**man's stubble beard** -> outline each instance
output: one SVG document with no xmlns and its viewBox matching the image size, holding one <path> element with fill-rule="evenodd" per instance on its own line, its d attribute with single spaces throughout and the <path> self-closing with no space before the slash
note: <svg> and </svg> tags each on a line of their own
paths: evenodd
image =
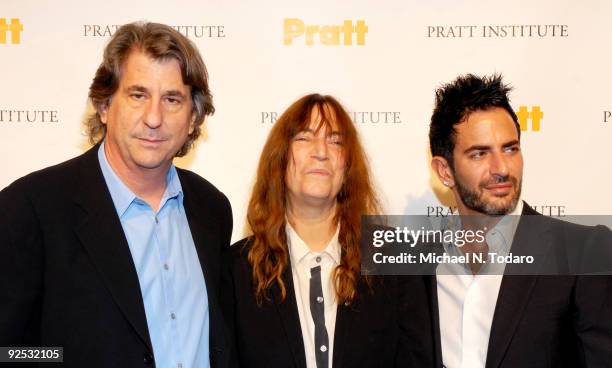
<svg viewBox="0 0 612 368">
<path fill-rule="evenodd" d="M 501 182 L 509 181 L 512 182 L 514 191 L 512 194 L 514 196 L 507 206 L 497 206 L 492 203 L 484 201 L 483 199 L 485 187 L 491 183 L 489 182 L 483 182 L 479 183 L 477 191 L 473 191 L 463 184 L 461 179 L 455 172 L 455 182 L 460 198 L 465 206 L 472 210 L 486 215 L 497 216 L 507 215 L 513 211 L 516 207 L 521 194 L 522 186 L 522 181 L 512 176 L 504 177 Z M 500 183 L 499 179 L 496 183 Z"/>
</svg>

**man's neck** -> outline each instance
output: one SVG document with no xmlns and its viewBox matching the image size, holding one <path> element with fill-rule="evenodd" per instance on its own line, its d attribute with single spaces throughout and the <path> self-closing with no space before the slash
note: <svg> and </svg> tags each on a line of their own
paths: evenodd
<svg viewBox="0 0 612 368">
<path fill-rule="evenodd" d="M 287 218 L 292 227 L 300 237 L 308 246 L 312 251 L 317 252 L 323 251 L 335 234 L 336 226 L 334 220 L 336 209 L 336 204 L 335 202 L 328 206 L 322 207 L 299 206 L 289 205 L 287 211 Z"/>
<path fill-rule="evenodd" d="M 166 188 L 166 179 L 171 163 L 166 164 L 156 168 L 150 169 L 127 165 L 119 156 L 114 154 L 113 150 L 107 145 L 105 145 L 105 156 L 110 166 L 120 179 L 135 195 L 143 200 L 150 205 L 153 210 L 157 212 L 159 208 L 161 200 Z"/>
<path fill-rule="evenodd" d="M 458 210 L 461 220 L 461 226 L 462 230 L 470 230 L 475 232 L 480 230 L 491 229 L 501 220 L 503 216 L 493 216 L 472 210 L 460 204 L 458 206 Z M 489 247 L 486 241 L 480 242 L 480 243 L 475 240 L 472 242 L 466 242 L 461 248 L 461 252 L 466 255 L 471 254 L 477 254 L 487 259 L 486 255 L 488 255 Z M 469 262 L 468 265 L 473 275 L 477 275 L 483 265 L 478 262 Z"/>
<path fill-rule="evenodd" d="M 465 230 L 474 230 L 482 229 L 485 227 L 489 229 L 493 228 L 504 216 L 495 216 L 480 212 L 467 207 L 457 199 L 457 209 L 461 219 L 462 228 Z"/>
<path fill-rule="evenodd" d="M 474 231 L 483 230 L 487 231 L 493 228 L 505 217 L 511 215 L 520 215 L 521 204 L 520 199 L 514 209 L 505 215 L 494 216 L 472 210 L 459 203 L 458 206 L 458 212 L 461 218 L 461 226 L 463 230 L 470 230 Z M 488 244 L 485 242 L 480 243 L 473 241 L 475 242 L 467 243 L 461 248 L 462 253 L 466 254 L 468 253 L 487 254 L 489 249 Z M 478 263 L 473 263 L 469 265 L 473 274 L 477 274 L 482 265 Z"/>
</svg>

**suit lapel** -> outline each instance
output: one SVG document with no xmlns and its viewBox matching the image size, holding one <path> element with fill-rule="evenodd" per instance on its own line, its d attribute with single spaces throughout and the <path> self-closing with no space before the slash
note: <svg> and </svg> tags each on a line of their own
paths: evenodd
<svg viewBox="0 0 612 368">
<path fill-rule="evenodd" d="M 500 287 L 490 333 L 486 364 L 486 368 L 499 367 L 515 333 L 538 278 L 538 275 L 522 275 L 516 274 L 504 275 Z M 542 227 L 543 221 L 537 221 L 537 217 L 528 216 L 538 214 L 525 203 L 522 215 L 518 225 L 511 249 L 514 254 L 543 254 L 550 246 L 550 239 L 546 228 Z M 507 265 L 506 274 L 513 270 L 514 264 Z M 514 270 L 521 269 L 518 264 Z M 528 221 L 526 217 L 532 217 Z"/>
<path fill-rule="evenodd" d="M 218 252 L 221 240 L 219 236 L 220 231 L 217 219 L 211 216 L 210 211 L 210 206 L 201 199 L 197 192 L 193 187 L 187 176 L 183 174 L 182 170 L 177 169 L 183 190 L 184 194 L 184 199 L 183 203 L 191 232 L 205 279 L 207 288 L 216 297 L 219 280 L 219 267 L 218 262 L 212 262 L 216 259 L 220 259 Z"/>
<path fill-rule="evenodd" d="M 275 306 L 279 314 L 294 361 L 294 366 L 298 368 L 306 368 L 306 362 L 303 338 L 299 318 L 295 293 L 293 283 L 292 272 L 290 263 L 289 262 L 283 274 L 283 279 L 285 283 L 286 291 L 286 298 L 282 302 L 280 288 L 277 286 L 272 287 L 272 294 Z"/>
<path fill-rule="evenodd" d="M 225 350 L 226 342 L 222 321 L 223 321 L 218 295 L 220 254 L 219 253 L 221 240 L 219 235 L 220 231 L 218 220 L 211 216 L 210 207 L 193 186 L 187 175 L 181 170 L 177 169 L 184 196 L 183 203 L 194 243 L 205 281 L 207 290 L 210 321 L 210 340 L 211 358 Z M 219 359 L 215 358 L 215 362 Z"/>
<path fill-rule="evenodd" d="M 152 351 L 142 296 L 138 278 L 129 247 L 98 162 L 97 155 L 99 144 L 81 156 L 77 190 L 74 199 L 80 208 L 84 210 L 80 224 L 75 229 L 77 236 L 100 274 L 116 303 L 145 345 Z"/>
<path fill-rule="evenodd" d="M 493 319 L 489 340 L 486 363 L 486 368 L 499 367 L 514 335 L 537 279 L 537 276 L 530 275 L 526 276 L 520 275 L 504 276 L 501 284 Z"/>
</svg>

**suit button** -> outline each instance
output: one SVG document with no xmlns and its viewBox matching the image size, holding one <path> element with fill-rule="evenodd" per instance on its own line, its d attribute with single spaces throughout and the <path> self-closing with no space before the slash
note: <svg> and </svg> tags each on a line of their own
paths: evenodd
<svg viewBox="0 0 612 368">
<path fill-rule="evenodd" d="M 149 353 L 145 353 L 143 359 L 144 364 L 147 366 L 152 366 L 154 362 L 154 360 L 153 355 Z"/>
</svg>

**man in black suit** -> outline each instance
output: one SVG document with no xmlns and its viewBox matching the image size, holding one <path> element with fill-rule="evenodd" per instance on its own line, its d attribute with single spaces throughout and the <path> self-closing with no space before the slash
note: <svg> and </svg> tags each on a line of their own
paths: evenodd
<svg viewBox="0 0 612 368">
<path fill-rule="evenodd" d="M 609 366 L 612 359 L 612 280 L 610 276 L 590 276 L 578 275 L 583 269 L 572 268 L 572 254 L 578 254 L 580 249 L 595 249 L 602 254 L 609 254 L 611 231 L 602 226 L 592 228 L 543 217 L 520 200 L 523 162 L 520 144 L 520 128 L 507 96 L 510 88 L 503 84 L 501 76 L 481 77 L 466 74 L 436 91 L 436 105 L 432 116 L 429 134 L 433 169 L 444 185 L 451 189 L 463 221 L 470 215 L 488 221 L 489 228 L 483 245 L 468 244 L 462 250 L 463 254 L 494 250 L 533 255 L 557 261 L 565 255 L 565 268 L 560 266 L 552 273 L 550 268 L 543 270 L 547 275 L 521 271 L 521 264 L 507 264 L 501 273 L 484 275 L 481 268 L 491 266 L 474 263 L 469 265 L 467 274 L 440 273 L 440 266 L 428 285 L 432 316 L 436 367 L 600 367 Z M 611 271 L 604 267 L 593 271 Z"/>
<path fill-rule="evenodd" d="M 103 60 L 91 85 L 89 95 L 96 111 L 86 122 L 94 147 L 79 157 L 21 178 L 0 192 L 0 346 L 44 346 L 63 347 L 65 367 L 228 367 L 231 352 L 218 295 L 219 289 L 221 250 L 229 246 L 232 228 L 231 207 L 226 197 L 209 182 L 195 174 L 172 165 L 173 157 L 185 155 L 199 135 L 204 118 L 214 112 L 205 66 L 195 46 L 182 35 L 168 26 L 152 23 L 132 23 L 120 28 L 106 47 Z"/>
</svg>

